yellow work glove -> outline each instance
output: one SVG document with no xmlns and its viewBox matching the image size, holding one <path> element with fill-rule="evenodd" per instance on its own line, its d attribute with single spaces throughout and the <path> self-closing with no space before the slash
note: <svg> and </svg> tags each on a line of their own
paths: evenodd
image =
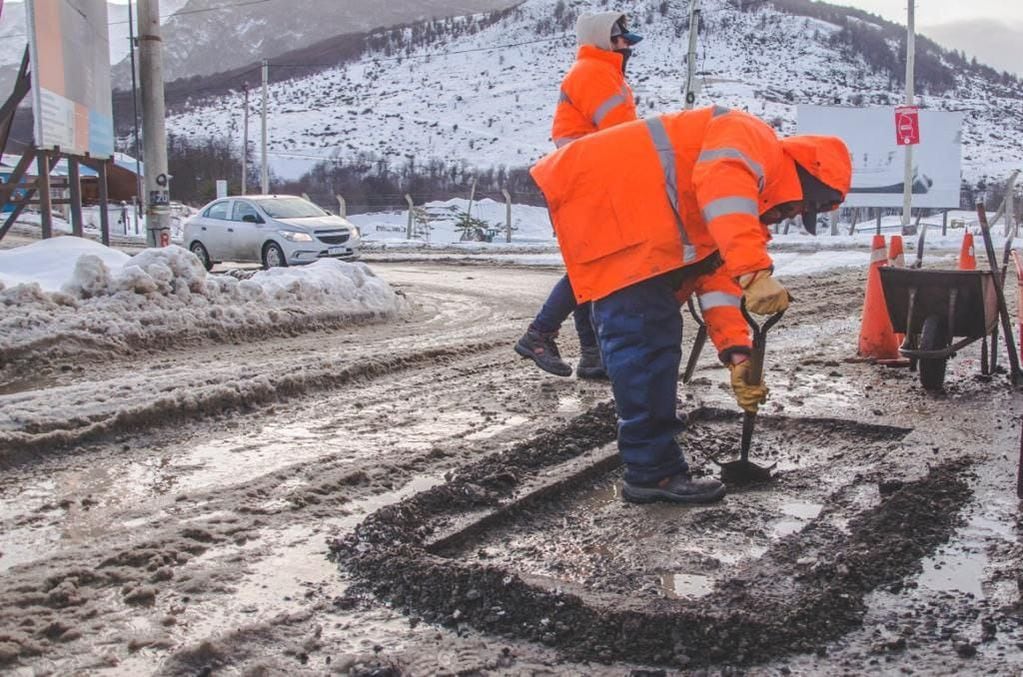
<svg viewBox="0 0 1023 677">
<path fill-rule="evenodd" d="M 778 281 L 774 279 L 770 270 L 762 270 L 739 277 L 739 284 L 744 290 L 744 296 L 747 308 L 749 312 L 760 315 L 771 315 L 787 309 L 791 298 L 790 294 Z"/>
<path fill-rule="evenodd" d="M 746 360 L 736 364 L 729 364 L 731 384 L 735 398 L 738 404 L 744 411 L 755 414 L 758 410 L 758 406 L 766 402 L 769 390 L 763 382 L 758 385 L 751 385 L 746 381 L 751 371 L 752 361 Z"/>
</svg>

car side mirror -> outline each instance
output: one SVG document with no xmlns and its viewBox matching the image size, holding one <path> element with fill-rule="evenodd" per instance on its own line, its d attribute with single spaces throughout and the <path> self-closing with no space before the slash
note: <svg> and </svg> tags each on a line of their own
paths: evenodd
<svg viewBox="0 0 1023 677">
<path fill-rule="evenodd" d="M 252 214 L 246 214 L 242 216 L 242 221 L 244 222 L 257 224 L 264 222 L 258 215 Z"/>
</svg>

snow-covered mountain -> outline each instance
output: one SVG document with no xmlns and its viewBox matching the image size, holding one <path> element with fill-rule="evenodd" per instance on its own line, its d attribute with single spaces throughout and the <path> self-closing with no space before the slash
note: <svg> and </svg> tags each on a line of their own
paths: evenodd
<svg viewBox="0 0 1023 677">
<path fill-rule="evenodd" d="M 26 2 L 2 2 L 3 7 L 0 17 L 0 92 L 8 92 L 20 65 L 27 39 Z M 110 55 L 111 65 L 128 59 L 130 46 L 129 33 L 128 6 L 124 4 L 107 2 Z M 176 12 L 185 7 L 189 0 L 161 0 L 160 12 L 165 21 Z M 130 77 L 130 69 L 124 72 Z"/>
<path fill-rule="evenodd" d="M 164 72 L 166 81 L 226 71 L 343 34 L 360 33 L 382 27 L 503 8 L 515 4 L 516 0 L 319 0 L 160 0 L 162 36 L 166 49 L 164 56 Z M 21 60 L 26 41 L 25 3 L 7 0 L 0 15 L 0 92 L 9 89 Z M 108 2 L 108 18 L 113 87 L 124 89 L 130 87 L 128 5 Z"/>
<path fill-rule="evenodd" d="M 375 28 L 490 10 L 510 6 L 515 0 L 352 0 L 258 0 L 254 1 L 188 0 L 181 11 L 163 23 L 162 36 L 165 45 L 164 62 L 165 80 L 171 81 L 179 78 L 208 75 L 229 70 L 288 52 L 300 47 L 340 35 L 365 32 Z M 130 75 L 129 65 L 123 61 L 116 65 L 112 76 L 115 86 L 126 84 Z"/>
<path fill-rule="evenodd" d="M 527 0 L 492 25 L 411 48 L 414 29 L 405 30 L 398 40 L 356 62 L 272 85 L 269 89 L 269 146 L 274 169 L 292 177 L 319 158 L 349 159 L 370 153 L 396 167 L 413 158 L 420 166 L 431 160 L 481 167 L 525 166 L 550 150 L 549 128 L 561 77 L 575 55 L 574 18 L 578 12 L 607 9 L 608 0 Z M 706 0 L 698 57 L 701 82 L 698 103 L 743 108 L 771 122 L 783 133 L 795 132 L 795 104 L 894 105 L 901 100 L 897 76 L 872 69 L 862 55 L 840 44 L 838 23 L 780 12 L 770 3 L 741 0 Z M 986 79 L 982 73 L 964 67 L 954 72 L 954 87 L 943 93 L 931 93 L 918 83 L 921 104 L 927 108 L 966 111 L 963 135 L 963 172 L 965 180 L 1003 179 L 1010 168 L 1023 166 L 1023 136 L 1020 132 L 1023 88 L 1018 80 Z M 645 36 L 628 68 L 642 115 L 681 108 L 688 4 L 687 0 L 629 0 L 619 6 L 633 17 L 633 28 Z M 169 131 L 189 137 L 225 136 L 241 147 L 242 98 L 237 94 L 193 104 L 192 110 L 169 118 Z M 250 140 L 258 136 L 258 98 L 253 99 Z M 862 28 L 882 30 L 868 19 L 848 19 Z"/>
</svg>

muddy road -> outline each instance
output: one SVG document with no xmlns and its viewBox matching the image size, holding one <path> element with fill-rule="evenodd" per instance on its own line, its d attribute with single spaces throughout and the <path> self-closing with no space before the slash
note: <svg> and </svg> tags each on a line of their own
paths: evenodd
<svg viewBox="0 0 1023 677">
<path fill-rule="evenodd" d="M 631 671 L 742 670 L 751 674 L 918 673 L 1018 673 L 1023 667 L 1023 522 L 1014 492 L 1021 403 L 1002 377 L 980 378 L 976 345 L 951 362 L 944 395 L 925 395 L 912 373 L 852 361 L 865 275 L 848 269 L 788 280 L 797 303 L 771 337 L 766 374 L 773 394 L 757 427 L 753 456 L 778 463 L 775 483 L 734 492 L 718 505 L 695 508 L 624 505 L 619 497 L 608 386 L 546 376 L 509 349 L 560 272 L 531 268 L 414 263 L 372 265 L 409 303 L 399 322 L 316 327 L 258 336 L 187 336 L 152 349 L 132 344 L 112 355 L 70 341 L 41 359 L 5 363 L 0 398 L 0 670 L 18 674 L 626 674 Z M 691 423 L 681 438 L 695 466 L 707 472 L 736 451 L 740 427 L 722 370 L 708 353 L 679 403 Z M 570 361 L 578 355 L 570 330 L 561 343 Z"/>
</svg>

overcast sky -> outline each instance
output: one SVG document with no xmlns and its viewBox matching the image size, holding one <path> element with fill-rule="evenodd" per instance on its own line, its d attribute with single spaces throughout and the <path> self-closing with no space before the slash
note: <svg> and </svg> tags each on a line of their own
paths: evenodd
<svg viewBox="0 0 1023 677">
<path fill-rule="evenodd" d="M 963 50 L 969 55 L 993 67 L 1023 75 L 1023 0 L 916 0 L 916 31 L 931 38 L 943 46 Z M 905 26 L 907 18 L 907 0 L 838 0 L 834 3 L 863 9 Z"/>
</svg>

